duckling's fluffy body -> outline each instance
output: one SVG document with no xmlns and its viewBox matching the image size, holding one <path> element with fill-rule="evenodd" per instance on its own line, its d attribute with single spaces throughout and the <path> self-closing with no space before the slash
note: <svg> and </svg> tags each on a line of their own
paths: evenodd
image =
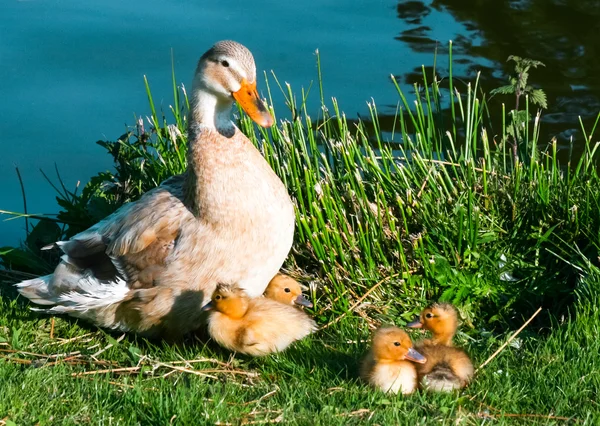
<svg viewBox="0 0 600 426">
<path fill-rule="evenodd" d="M 377 330 L 373 337 L 373 344 L 362 363 L 360 372 L 361 378 L 372 386 L 385 392 L 409 394 L 415 391 L 418 386 L 418 380 L 417 371 L 413 362 L 425 362 L 425 358 L 412 348 L 412 343 L 409 336 L 403 331 L 396 327 L 384 327 Z"/>
<path fill-rule="evenodd" d="M 230 350 L 254 356 L 262 356 L 275 352 L 283 351 L 292 343 L 305 337 L 316 330 L 316 324 L 308 315 L 292 306 L 266 298 L 249 298 L 241 289 L 225 285 L 219 285 L 212 298 L 212 311 L 209 315 L 208 322 L 208 331 L 212 338 L 222 346 Z"/>
<path fill-rule="evenodd" d="M 456 332 L 458 321 L 456 309 L 452 305 L 445 303 L 438 303 L 432 305 L 421 312 L 419 320 L 413 322 L 407 325 L 413 328 L 423 328 L 432 332 L 432 338 L 423 340 L 415 345 L 416 350 L 424 355 L 428 361 L 417 366 L 419 381 L 422 387 L 429 390 L 447 392 L 465 387 L 470 381 L 474 373 L 473 365 L 468 355 L 464 350 L 454 347 L 452 340 Z"/>
<path fill-rule="evenodd" d="M 470 380 L 474 372 L 473 366 L 469 357 L 464 350 L 451 346 L 434 345 L 430 343 L 426 342 L 415 346 L 416 350 L 426 358 L 427 362 L 417 366 L 417 373 L 423 388 L 434 391 L 447 392 L 462 388 L 466 386 Z"/>
</svg>

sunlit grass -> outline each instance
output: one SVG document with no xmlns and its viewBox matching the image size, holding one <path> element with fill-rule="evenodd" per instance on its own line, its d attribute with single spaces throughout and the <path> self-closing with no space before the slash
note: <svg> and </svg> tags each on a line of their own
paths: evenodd
<svg viewBox="0 0 600 426">
<path fill-rule="evenodd" d="M 513 422 L 561 423 L 566 416 L 591 425 L 598 421 L 599 315 L 594 291 L 599 289 L 597 267 L 600 242 L 600 201 L 596 128 L 583 129 L 582 155 L 561 165 L 556 141 L 539 141 L 541 117 L 535 114 L 524 126 L 519 147 L 514 146 L 504 116 L 501 132 L 491 134 L 486 97 L 477 81 L 460 83 L 423 72 L 423 84 L 406 94 L 394 80 L 400 103 L 392 135 L 381 131 L 376 104 L 370 104 L 370 123 L 349 121 L 333 99 L 327 102 L 320 73 L 317 86 L 322 109 L 314 116 L 307 109 L 307 90 L 298 92 L 272 75 L 265 77 L 267 100 L 282 92 L 289 111 L 273 111 L 278 124 L 269 129 L 257 128 L 240 110 L 238 122 L 288 188 L 296 207 L 296 236 L 286 269 L 311 287 L 315 315 L 323 330 L 285 353 L 259 360 L 230 356 L 204 339 L 189 338 L 183 346 L 173 347 L 127 336 L 122 340 L 75 321 L 57 317 L 52 334 L 50 318 L 29 313 L 8 283 L 50 271 L 57 260 L 39 248 L 59 238 L 69 238 L 168 178 L 185 170 L 187 93 L 173 75 L 173 102 L 165 112 L 156 109 L 149 83 L 145 80 L 151 112 L 117 140 L 99 143 L 115 158 L 115 170 L 101 173 L 81 189 L 69 191 L 58 176 L 56 186 L 61 212 L 37 224 L 21 248 L 0 248 L 3 271 L 0 323 L 0 381 L 3 385 L 0 416 L 19 423 L 145 423 L 287 422 L 302 424 L 404 423 L 419 424 L 457 421 L 461 424 L 478 424 L 493 417 L 496 425 Z M 544 308 L 535 325 L 551 326 L 542 338 L 528 330 L 479 373 L 474 383 L 462 393 L 445 396 L 419 394 L 406 398 L 386 396 L 369 390 L 356 380 L 356 368 L 372 327 L 380 323 L 405 324 L 426 302 L 441 298 L 456 303 L 465 321 L 460 339 L 479 365 L 539 306 Z M 107 363 L 126 370 L 78 377 L 77 373 L 107 369 Z M 173 364 L 203 358 L 212 361 Z"/>
<path fill-rule="evenodd" d="M 203 336 L 189 338 L 180 346 L 151 342 L 132 336 L 111 335 L 74 320 L 59 317 L 54 320 L 28 312 L 24 304 L 3 292 L 0 303 L 0 379 L 2 386 L 0 413 L 6 424 L 252 424 L 256 422 L 282 422 L 286 424 L 460 424 L 473 425 L 488 421 L 494 424 L 596 424 L 600 419 L 597 398 L 600 387 L 600 344 L 597 338 L 600 327 L 599 299 L 600 275 L 593 267 L 580 300 L 576 305 L 573 320 L 554 325 L 553 331 L 545 338 L 525 330 L 487 366 L 477 373 L 474 382 L 463 391 L 447 395 L 419 392 L 410 396 L 391 396 L 368 388 L 358 380 L 358 363 L 368 346 L 369 330 L 364 321 L 347 317 L 338 324 L 295 345 L 286 352 L 258 359 L 230 355 Z M 475 338 L 466 339 L 462 334 L 458 339 L 479 366 L 512 332 L 507 330 L 500 334 L 479 333 Z"/>
</svg>

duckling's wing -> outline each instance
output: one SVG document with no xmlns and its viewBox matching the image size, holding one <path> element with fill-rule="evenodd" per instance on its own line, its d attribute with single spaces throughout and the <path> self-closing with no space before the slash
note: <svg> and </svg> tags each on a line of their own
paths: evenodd
<svg viewBox="0 0 600 426">
<path fill-rule="evenodd" d="M 240 336 L 239 341 L 244 347 L 251 348 L 256 347 L 259 345 L 264 344 L 264 339 L 261 339 L 259 335 L 254 331 L 250 328 L 246 327 L 244 330 L 243 335 Z"/>
<path fill-rule="evenodd" d="M 20 292 L 37 304 L 70 306 L 77 305 L 76 309 L 81 309 L 82 298 L 82 294 L 88 298 L 105 300 L 112 303 L 123 298 L 129 288 L 151 286 L 153 278 L 165 264 L 166 258 L 173 249 L 183 218 L 190 214 L 183 204 L 183 176 L 179 175 L 167 180 L 160 186 L 143 195 L 138 201 L 126 204 L 110 216 L 68 241 L 58 242 L 54 245 L 64 252 L 59 265 L 52 275 L 16 284 Z"/>
<path fill-rule="evenodd" d="M 447 392 L 464 387 L 471 380 L 473 373 L 473 366 L 467 354 L 463 350 L 456 347 L 428 343 L 417 347 L 417 350 L 427 358 L 427 363 L 416 365 L 423 387 L 434 391 Z"/>
</svg>

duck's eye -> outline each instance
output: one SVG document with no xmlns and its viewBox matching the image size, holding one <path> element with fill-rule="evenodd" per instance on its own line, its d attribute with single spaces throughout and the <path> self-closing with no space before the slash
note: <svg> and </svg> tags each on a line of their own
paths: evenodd
<svg viewBox="0 0 600 426">
<path fill-rule="evenodd" d="M 400 342 L 394 342 L 395 347 L 396 346 L 400 346 L 401 345 Z"/>
<path fill-rule="evenodd" d="M 432 313 L 428 313 L 424 316 L 427 316 L 425 317 L 429 319 L 433 318 L 434 315 Z"/>
<path fill-rule="evenodd" d="M 221 65 L 225 67 L 229 67 L 229 62 L 225 60 L 222 60 L 221 63 Z"/>
<path fill-rule="evenodd" d="M 219 300 L 223 297 L 220 295 L 216 295 L 215 298 L 215 300 Z"/>
<path fill-rule="evenodd" d="M 291 292 L 290 288 L 286 288 L 283 290 L 287 293 L 290 293 Z"/>
</svg>

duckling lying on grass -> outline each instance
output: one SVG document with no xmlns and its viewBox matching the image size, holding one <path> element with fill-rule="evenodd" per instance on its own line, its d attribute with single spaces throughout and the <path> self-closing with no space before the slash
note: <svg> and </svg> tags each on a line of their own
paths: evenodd
<svg viewBox="0 0 600 426">
<path fill-rule="evenodd" d="M 268 285 L 265 291 L 264 296 L 268 298 L 285 304 L 303 306 L 310 308 L 314 307 L 311 301 L 307 299 L 303 292 L 303 286 L 294 279 L 284 274 L 278 273 L 273 278 Z"/>
<path fill-rule="evenodd" d="M 418 376 L 422 387 L 429 390 L 447 392 L 465 387 L 471 380 L 474 373 L 473 364 L 465 351 L 453 346 L 452 340 L 456 332 L 458 320 L 456 309 L 449 303 L 436 303 L 422 311 L 418 320 L 411 322 L 407 326 L 413 328 L 424 328 L 432 333 L 432 338 L 423 340 L 415 345 L 416 349 L 427 358 L 427 362 L 417 367 Z"/>
<path fill-rule="evenodd" d="M 316 330 L 316 323 L 302 311 L 290 305 L 282 303 L 266 298 L 249 298 L 243 290 L 238 287 L 224 284 L 219 284 L 212 296 L 211 302 L 202 309 L 211 311 L 208 318 L 208 331 L 211 337 L 218 343 L 228 349 L 253 356 L 262 356 L 285 350 L 290 344 L 305 337 Z"/>
<path fill-rule="evenodd" d="M 414 363 L 425 363 L 427 359 L 412 347 L 412 342 L 407 333 L 396 327 L 391 326 L 378 329 L 373 336 L 372 347 L 362 362 L 361 371 L 361 377 L 374 387 L 386 392 L 409 394 L 415 391 L 418 386 L 416 369 Z"/>
</svg>

